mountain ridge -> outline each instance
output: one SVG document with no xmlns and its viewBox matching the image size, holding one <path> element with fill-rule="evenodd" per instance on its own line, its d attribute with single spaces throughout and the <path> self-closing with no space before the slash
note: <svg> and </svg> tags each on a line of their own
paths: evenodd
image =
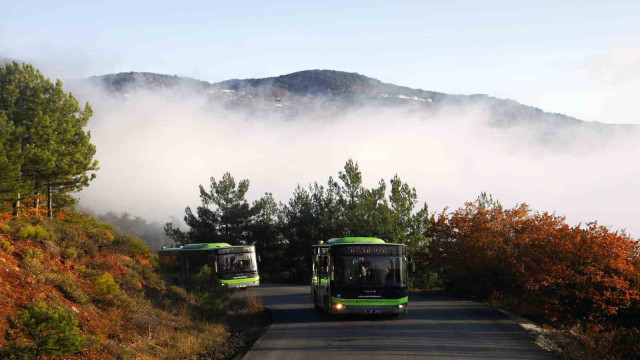
<svg viewBox="0 0 640 360">
<path fill-rule="evenodd" d="M 140 88 L 153 90 L 180 87 L 209 92 L 214 97 L 232 100 L 235 105 L 246 106 L 260 102 L 264 108 L 264 102 L 275 107 L 297 107 L 307 97 L 325 97 L 339 111 L 350 106 L 371 103 L 392 106 L 411 104 L 426 108 L 435 108 L 446 105 L 460 106 L 467 105 L 479 105 L 488 107 L 494 126 L 509 126 L 521 123 L 533 124 L 541 123 L 559 126 L 567 126 L 585 124 L 601 127 L 622 126 L 636 126 L 625 124 L 611 124 L 594 121 L 585 121 L 565 114 L 548 112 L 536 107 L 523 104 L 511 99 L 504 99 L 484 94 L 461 95 L 413 88 L 387 83 L 358 73 L 332 70 L 322 70 L 316 69 L 300 71 L 273 77 L 241 79 L 230 79 L 213 83 L 191 78 L 145 72 L 130 72 L 93 76 L 87 79 L 95 84 L 101 84 L 110 92 L 121 93 Z M 295 113 L 300 113 L 299 108 Z"/>
</svg>

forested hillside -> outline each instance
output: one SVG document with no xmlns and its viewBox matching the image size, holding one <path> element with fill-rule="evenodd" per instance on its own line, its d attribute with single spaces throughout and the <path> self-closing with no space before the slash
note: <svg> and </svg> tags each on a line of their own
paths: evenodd
<svg viewBox="0 0 640 360">
<path fill-rule="evenodd" d="M 189 87 L 196 89 L 204 90 L 211 86 L 207 82 L 189 78 L 142 72 L 129 72 L 127 73 L 112 74 L 97 77 L 95 76 L 88 79 L 91 82 L 97 83 L 105 87 L 108 91 L 121 92 L 137 87 L 156 90 L 168 88 L 173 88 L 182 86 Z"/>
<path fill-rule="evenodd" d="M 540 126 L 551 126 L 546 130 L 552 133 L 567 127 L 583 126 L 600 131 L 609 131 L 617 126 L 598 123 L 588 123 L 566 115 L 546 112 L 538 108 L 524 105 L 510 99 L 501 99 L 482 94 L 468 95 L 455 95 L 434 91 L 415 89 L 386 83 L 360 74 L 329 70 L 306 70 L 276 77 L 252 79 L 235 79 L 212 83 L 186 78 L 150 73 L 122 73 L 91 77 L 89 82 L 102 86 L 112 94 L 124 94 L 142 89 L 155 90 L 183 87 L 208 95 L 214 101 L 221 101 L 236 108 L 265 111 L 291 118 L 299 116 L 308 116 L 313 112 L 318 111 L 328 117 L 362 106 L 377 106 L 386 107 L 411 106 L 423 111 L 436 111 L 444 107 L 459 108 L 477 106 L 487 110 L 489 121 L 495 126 L 535 125 Z"/>
</svg>

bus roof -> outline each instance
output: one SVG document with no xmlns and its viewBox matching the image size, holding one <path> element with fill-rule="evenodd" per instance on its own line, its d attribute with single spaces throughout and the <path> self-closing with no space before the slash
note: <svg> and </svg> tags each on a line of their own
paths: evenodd
<svg viewBox="0 0 640 360">
<path fill-rule="evenodd" d="M 194 251 L 211 251 L 222 248 L 226 249 L 233 248 L 245 248 L 254 246 L 252 245 L 238 245 L 234 246 L 227 243 L 199 243 L 197 244 L 187 244 L 182 246 L 178 248 L 167 248 L 159 250 L 159 252 L 171 252 Z"/>
<path fill-rule="evenodd" d="M 226 247 L 231 246 L 230 244 L 226 243 L 198 243 L 194 244 L 187 244 L 183 246 L 182 245 L 182 249 L 200 249 L 204 248 L 221 247 Z"/>
<path fill-rule="evenodd" d="M 349 244 L 353 243 L 368 244 L 383 244 L 386 242 L 382 239 L 371 237 L 345 237 L 341 238 L 332 238 L 325 242 L 329 245 L 332 244 Z"/>
</svg>

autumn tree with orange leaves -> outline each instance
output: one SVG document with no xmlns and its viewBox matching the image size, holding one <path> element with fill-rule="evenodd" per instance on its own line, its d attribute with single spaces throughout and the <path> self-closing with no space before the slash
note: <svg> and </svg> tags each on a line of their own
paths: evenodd
<svg viewBox="0 0 640 360">
<path fill-rule="evenodd" d="M 563 217 L 545 212 L 534 212 L 525 204 L 506 209 L 499 203 L 482 198 L 451 213 L 444 211 L 438 216 L 431 229 L 430 262 L 439 272 L 447 287 L 458 293 L 485 299 L 493 297 L 501 298 L 523 315 L 552 324 L 568 324 L 576 322 L 605 323 L 616 318 L 621 313 L 627 313 L 640 303 L 640 258 L 637 242 L 624 233 L 613 232 L 597 223 L 569 226 Z"/>
</svg>

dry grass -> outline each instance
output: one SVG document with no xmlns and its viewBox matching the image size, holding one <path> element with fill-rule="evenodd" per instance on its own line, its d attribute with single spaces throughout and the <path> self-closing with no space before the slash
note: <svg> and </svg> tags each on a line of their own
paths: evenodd
<svg viewBox="0 0 640 360">
<path fill-rule="evenodd" d="M 244 312 L 250 314 L 255 314 L 264 312 L 265 308 L 256 295 L 254 290 L 250 289 L 247 290 L 247 294 L 245 302 L 245 307 Z"/>
<path fill-rule="evenodd" d="M 636 360 L 640 358 L 640 329 L 634 328 L 619 328 L 608 330 L 604 330 L 593 327 L 585 326 L 575 326 L 569 329 L 554 330 L 549 331 L 547 337 L 560 348 L 559 352 L 562 358 L 569 360 Z"/>
<path fill-rule="evenodd" d="M 217 359 L 223 359 L 227 357 L 226 345 L 229 334 L 224 325 L 192 319 L 189 308 L 185 307 L 176 309 L 175 314 L 170 313 L 148 306 L 144 308 L 138 308 L 135 313 L 125 315 L 127 324 L 134 326 L 137 333 L 132 342 L 123 348 L 124 358 L 141 359 L 192 359 L 196 358 Z"/>
</svg>

